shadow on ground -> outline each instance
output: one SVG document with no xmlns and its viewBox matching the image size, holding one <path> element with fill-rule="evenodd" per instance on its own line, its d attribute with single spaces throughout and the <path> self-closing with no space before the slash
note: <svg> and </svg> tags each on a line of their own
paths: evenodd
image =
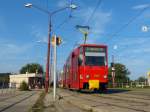
<svg viewBox="0 0 150 112">
<path fill-rule="evenodd" d="M 107 92 L 107 94 L 113 94 L 118 93 L 122 93 L 127 92 L 132 90 L 124 89 L 108 89 Z"/>
<path fill-rule="evenodd" d="M 86 90 L 78 91 L 79 93 L 88 94 L 109 94 L 122 93 L 127 92 L 132 90 L 122 89 L 109 89 L 106 91 L 101 92 L 103 91 L 92 91 Z"/>
</svg>

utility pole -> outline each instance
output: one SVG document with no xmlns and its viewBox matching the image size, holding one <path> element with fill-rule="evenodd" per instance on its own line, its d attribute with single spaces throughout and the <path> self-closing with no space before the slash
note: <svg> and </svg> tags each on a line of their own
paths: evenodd
<svg viewBox="0 0 150 112">
<path fill-rule="evenodd" d="M 52 31 L 51 30 L 52 25 L 51 22 L 52 24 L 51 20 L 52 16 L 61 11 L 68 9 L 68 8 L 75 9 L 77 8 L 77 6 L 71 3 L 70 5 L 59 9 L 55 10 L 52 12 L 51 12 L 48 10 L 46 10 L 42 8 L 37 6 L 30 3 L 26 3 L 28 4 L 24 4 L 26 5 L 24 6 L 29 8 L 33 7 L 43 12 L 44 13 L 45 13 L 49 16 L 49 20 L 48 35 L 48 46 L 47 57 L 46 70 L 45 85 L 45 92 L 47 93 L 48 92 L 49 82 L 49 75 L 50 69 L 49 71 L 50 67 L 50 40 Z"/>
<path fill-rule="evenodd" d="M 114 55 L 112 55 L 112 57 L 111 70 L 112 79 L 113 89 L 115 86 L 115 70 L 114 59 Z"/>
<path fill-rule="evenodd" d="M 62 41 L 60 37 L 56 37 L 56 35 L 52 37 L 53 53 L 53 98 L 55 102 L 56 100 L 56 76 L 57 68 L 56 70 L 57 64 L 57 45 L 60 45 Z"/>
<path fill-rule="evenodd" d="M 53 57 L 54 55 L 53 62 L 53 71 L 54 75 L 52 76 L 54 76 L 53 83 L 53 96 L 55 102 L 56 99 L 56 62 L 57 64 L 56 59 L 57 53 L 56 55 L 57 51 L 55 50 L 57 50 L 56 46 L 57 48 L 56 43 L 56 34 L 54 37 L 55 44 L 53 45 L 54 49 Z"/>
<path fill-rule="evenodd" d="M 51 16 L 49 16 L 49 21 L 48 34 L 48 45 L 47 58 L 46 70 L 46 74 L 45 85 L 45 92 L 47 93 L 48 92 L 49 84 L 49 79 L 50 65 L 50 45 L 51 31 Z M 50 73 L 50 75 L 51 75 L 51 74 Z"/>
</svg>

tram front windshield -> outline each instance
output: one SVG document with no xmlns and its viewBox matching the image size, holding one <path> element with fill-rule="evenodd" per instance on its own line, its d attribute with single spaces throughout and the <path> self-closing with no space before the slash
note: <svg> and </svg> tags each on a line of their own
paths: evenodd
<svg viewBox="0 0 150 112">
<path fill-rule="evenodd" d="M 92 47 L 85 47 L 85 65 L 92 66 L 105 66 L 106 64 L 106 48 L 102 48 Z"/>
</svg>

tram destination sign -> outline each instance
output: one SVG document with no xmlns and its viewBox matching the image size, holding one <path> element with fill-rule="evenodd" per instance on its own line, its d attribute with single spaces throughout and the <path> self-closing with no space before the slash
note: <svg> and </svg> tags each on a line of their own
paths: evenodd
<svg viewBox="0 0 150 112">
<path fill-rule="evenodd" d="M 93 47 L 85 47 L 85 52 L 105 52 L 105 48 Z"/>
</svg>

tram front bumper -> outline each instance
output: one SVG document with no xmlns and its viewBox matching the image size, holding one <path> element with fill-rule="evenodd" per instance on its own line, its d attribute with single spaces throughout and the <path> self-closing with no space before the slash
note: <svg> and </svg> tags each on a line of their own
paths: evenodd
<svg viewBox="0 0 150 112">
<path fill-rule="evenodd" d="M 99 89 L 99 80 L 89 80 L 89 89 Z"/>
</svg>

